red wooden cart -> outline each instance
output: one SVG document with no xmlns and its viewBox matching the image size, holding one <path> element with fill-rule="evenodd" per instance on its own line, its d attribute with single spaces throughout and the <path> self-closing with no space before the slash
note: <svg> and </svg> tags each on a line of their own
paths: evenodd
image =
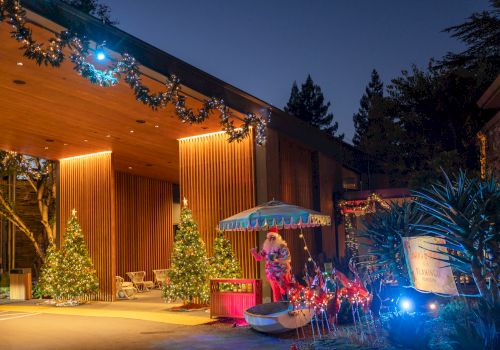
<svg viewBox="0 0 500 350">
<path fill-rule="evenodd" d="M 262 303 L 262 281 L 253 279 L 210 279 L 210 317 L 221 317 L 244 318 L 243 312 L 249 308 Z"/>
</svg>

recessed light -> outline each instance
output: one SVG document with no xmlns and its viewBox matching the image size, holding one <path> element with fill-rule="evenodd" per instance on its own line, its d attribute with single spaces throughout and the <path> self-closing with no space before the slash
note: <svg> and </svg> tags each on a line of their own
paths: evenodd
<svg viewBox="0 0 500 350">
<path fill-rule="evenodd" d="M 108 138 L 110 138 L 112 136 L 109 134 L 105 136 Z"/>
<path fill-rule="evenodd" d="M 52 143 L 53 142 L 55 141 L 52 139 L 47 139 L 44 141 Z"/>
<path fill-rule="evenodd" d="M 127 168 L 130 170 L 134 169 L 130 166 Z"/>
<path fill-rule="evenodd" d="M 146 164 L 145 165 L 145 166 L 150 167 L 152 167 L 152 164 L 148 163 Z"/>
<path fill-rule="evenodd" d="M 147 123 L 145 122 L 147 121 L 143 120 L 139 119 L 141 120 L 136 120 L 136 123 L 142 124 Z"/>
<path fill-rule="evenodd" d="M 130 130 L 130 133 L 134 133 L 134 130 Z"/>
<path fill-rule="evenodd" d="M 44 149 L 47 150 L 50 148 L 47 146 L 45 146 Z"/>
<path fill-rule="evenodd" d="M 26 84 L 26 81 L 17 79 L 13 80 L 13 83 L 20 85 L 22 85 Z"/>
<path fill-rule="evenodd" d="M 159 125 L 155 125 L 155 128 L 159 128 Z"/>
<path fill-rule="evenodd" d="M 17 62 L 16 65 L 19 66 L 23 66 L 23 62 Z"/>
<path fill-rule="evenodd" d="M 62 145 L 66 146 L 69 144 L 65 143 Z"/>
<path fill-rule="evenodd" d="M 82 140 L 85 142 L 88 142 L 88 140 L 86 139 Z"/>
</svg>

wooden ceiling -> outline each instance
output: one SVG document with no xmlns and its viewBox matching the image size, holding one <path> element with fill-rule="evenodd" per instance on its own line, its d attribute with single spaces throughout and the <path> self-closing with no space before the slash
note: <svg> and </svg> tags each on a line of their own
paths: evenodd
<svg viewBox="0 0 500 350">
<path fill-rule="evenodd" d="M 198 125 L 185 124 L 179 121 L 170 106 L 163 110 L 155 111 L 135 100 L 132 90 L 121 81 L 117 86 L 105 88 L 92 85 L 74 71 L 71 62 L 66 61 L 58 68 L 39 66 L 23 56 L 23 51 L 19 49 L 20 44 L 9 36 L 11 28 L 5 23 L 0 23 L 0 149 L 10 150 L 50 159 L 59 159 L 105 151 L 113 151 L 116 170 L 167 180 L 178 184 L 179 176 L 179 156 L 178 139 L 213 132 L 220 131 L 218 116 L 213 115 L 205 123 Z M 50 31 L 33 26 L 33 35 L 35 40 L 43 42 L 54 35 Z M 162 88 L 162 84 L 144 77 L 144 82 L 153 90 Z M 199 101 L 189 97 L 186 104 L 196 111 L 201 105 Z M 138 124 L 137 120 L 146 121 Z"/>
</svg>

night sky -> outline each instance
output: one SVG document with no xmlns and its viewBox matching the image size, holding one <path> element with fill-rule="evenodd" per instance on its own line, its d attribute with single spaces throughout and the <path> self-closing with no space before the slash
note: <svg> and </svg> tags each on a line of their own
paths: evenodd
<svg viewBox="0 0 500 350">
<path fill-rule="evenodd" d="M 302 83 L 309 72 L 315 82 L 321 86 L 326 99 L 332 102 L 331 110 L 339 124 L 339 131 L 344 132 L 349 143 L 354 132 L 352 117 L 359 107 L 359 100 L 369 79 L 371 70 L 376 68 L 386 84 L 403 70 L 409 68 L 412 63 L 424 68 L 431 57 L 439 58 L 448 51 L 462 49 L 461 44 L 440 31 L 445 27 L 460 23 L 473 12 L 488 8 L 488 0 L 425 0 L 413 1 L 391 0 L 321 0 L 188 0 L 176 1 L 154 0 L 101 0 L 111 6 L 113 19 L 117 19 L 121 29 L 277 107 L 283 108 L 288 100 L 293 80 Z"/>
</svg>

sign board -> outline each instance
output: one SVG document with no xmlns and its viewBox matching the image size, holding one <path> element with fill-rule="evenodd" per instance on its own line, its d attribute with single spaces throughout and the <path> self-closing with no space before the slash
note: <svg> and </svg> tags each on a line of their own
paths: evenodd
<svg viewBox="0 0 500 350">
<path fill-rule="evenodd" d="M 409 271 L 410 279 L 414 288 L 421 291 L 428 292 L 451 295 L 458 295 L 454 277 L 451 269 L 446 261 L 441 261 L 434 258 L 448 260 L 447 256 L 438 252 L 447 249 L 434 244 L 445 244 L 444 239 L 427 236 L 422 236 L 416 237 L 403 238 L 404 249 L 407 264 Z"/>
</svg>

